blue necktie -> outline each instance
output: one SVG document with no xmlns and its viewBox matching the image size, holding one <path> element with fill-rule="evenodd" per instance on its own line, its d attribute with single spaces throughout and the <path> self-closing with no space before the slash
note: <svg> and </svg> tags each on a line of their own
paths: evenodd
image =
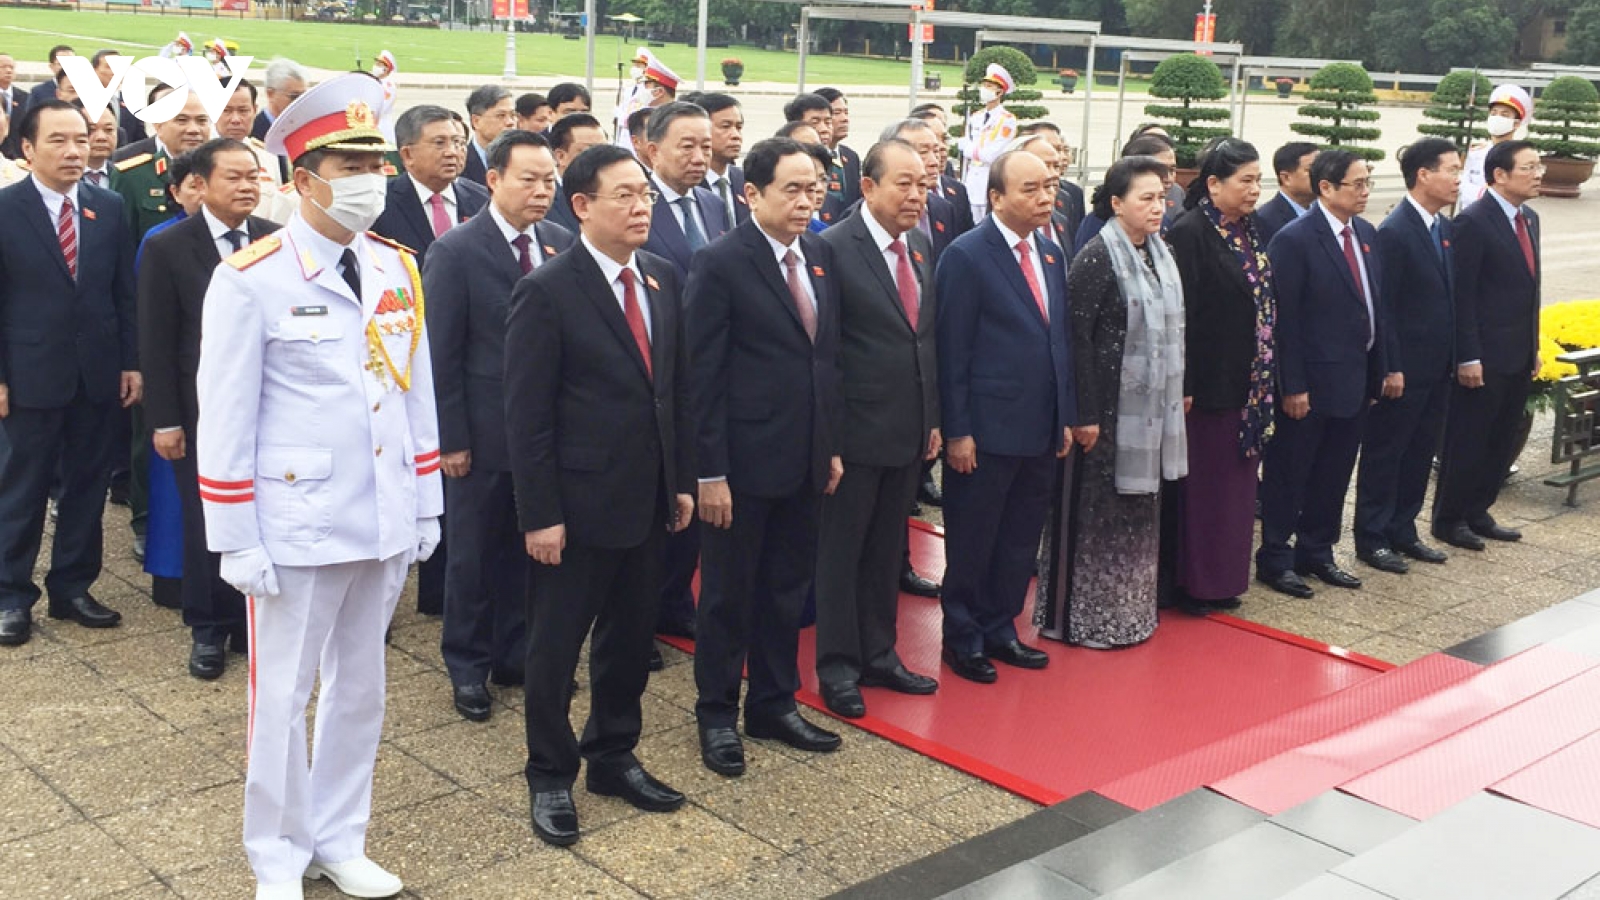
<svg viewBox="0 0 1600 900">
<path fill-rule="evenodd" d="M 694 214 L 691 197 L 679 197 L 676 202 L 682 211 L 684 231 L 691 253 L 699 251 L 707 244 L 707 239 Z"/>
<path fill-rule="evenodd" d="M 1436 215 L 1430 227 L 1430 234 L 1436 253 L 1442 263 L 1445 259 L 1440 226 L 1438 217 Z"/>
</svg>

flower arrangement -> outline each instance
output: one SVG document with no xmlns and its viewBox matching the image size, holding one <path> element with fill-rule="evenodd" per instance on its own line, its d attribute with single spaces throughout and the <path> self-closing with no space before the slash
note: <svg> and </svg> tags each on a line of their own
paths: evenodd
<svg viewBox="0 0 1600 900">
<path fill-rule="evenodd" d="M 742 60 L 736 57 L 729 57 L 721 60 L 720 65 L 726 67 L 743 67 Z"/>
<path fill-rule="evenodd" d="M 1539 346 L 1540 372 L 1533 385 L 1528 404 L 1530 409 L 1541 410 L 1549 408 L 1554 393 L 1555 383 L 1562 378 L 1577 374 L 1577 368 L 1571 364 L 1558 361 L 1557 356 L 1573 351 L 1600 348 L 1600 298 L 1559 303 L 1543 308 L 1541 312 Z"/>
<path fill-rule="evenodd" d="M 1079 77 L 1078 71 L 1072 68 L 1063 68 L 1058 71 L 1058 76 L 1066 78 L 1075 78 Z"/>
<path fill-rule="evenodd" d="M 720 65 L 726 85 L 735 86 L 739 84 L 745 69 L 743 61 L 736 57 L 730 57 L 722 59 Z"/>
</svg>

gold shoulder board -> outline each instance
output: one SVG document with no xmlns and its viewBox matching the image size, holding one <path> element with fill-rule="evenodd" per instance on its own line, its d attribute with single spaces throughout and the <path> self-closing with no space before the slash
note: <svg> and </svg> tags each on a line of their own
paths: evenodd
<svg viewBox="0 0 1600 900">
<path fill-rule="evenodd" d="M 229 256 L 224 262 L 238 270 L 244 270 L 279 250 L 282 245 L 281 239 L 275 235 L 269 235 L 252 243 Z"/>
<path fill-rule="evenodd" d="M 146 163 L 153 159 L 153 154 L 149 153 L 143 153 L 114 164 L 115 168 L 120 172 L 124 172 L 137 167 Z"/>
<path fill-rule="evenodd" d="M 403 244 L 370 231 L 365 233 L 369 238 L 407 254 L 415 256 L 417 251 Z"/>
</svg>

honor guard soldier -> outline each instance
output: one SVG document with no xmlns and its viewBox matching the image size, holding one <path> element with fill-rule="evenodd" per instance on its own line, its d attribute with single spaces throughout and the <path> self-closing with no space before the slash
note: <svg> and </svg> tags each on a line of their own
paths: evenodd
<svg viewBox="0 0 1600 900">
<path fill-rule="evenodd" d="M 979 86 L 980 109 L 970 110 L 958 146 L 965 159 L 963 178 L 970 200 L 974 222 L 981 220 L 988 213 L 988 175 L 990 167 L 1009 147 L 1018 132 L 1018 119 L 1002 105 L 1005 97 L 1015 89 L 1014 79 L 1005 68 L 997 64 L 989 64 Z"/>
<path fill-rule="evenodd" d="M 374 765 L 384 711 L 384 636 L 412 561 L 427 559 L 437 544 L 443 504 L 437 426 L 420 275 L 409 250 L 364 233 L 384 207 L 383 152 L 390 149 L 377 124 L 382 85 L 362 73 L 333 78 L 301 96 L 276 119 L 265 140 L 270 150 L 291 158 L 300 207 L 281 231 L 247 246 L 219 265 L 205 297 L 199 372 L 198 471 L 210 549 L 222 554 L 221 577 L 246 594 L 250 635 L 249 732 L 243 833 L 260 900 L 302 897 L 302 878 L 327 878 L 352 897 L 387 897 L 402 891 L 402 882 L 364 855 Z M 322 669 L 313 757 L 308 766 L 303 713 Z"/>
</svg>

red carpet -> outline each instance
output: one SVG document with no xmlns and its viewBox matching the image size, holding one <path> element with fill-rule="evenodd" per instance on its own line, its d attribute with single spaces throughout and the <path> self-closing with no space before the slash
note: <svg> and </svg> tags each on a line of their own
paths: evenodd
<svg viewBox="0 0 1600 900">
<path fill-rule="evenodd" d="M 1317 735 L 1293 729 L 1237 761 L 1225 739 L 1378 675 L 1387 665 L 1229 618 L 1201 619 L 1179 614 L 1164 615 L 1156 635 L 1142 647 L 1099 653 L 1037 638 L 1029 610 L 1017 622 L 1024 640 L 1049 652 L 1052 664 L 1045 670 L 1027 671 L 1001 666 L 998 684 L 984 686 L 959 679 L 940 666 L 941 616 L 939 601 L 901 596 L 898 650 L 908 668 L 940 678 L 940 690 L 931 697 L 909 697 L 878 689 L 864 689 L 869 714 L 856 725 L 1037 802 L 1050 803 L 1116 783 L 1118 800 L 1143 809 L 1202 785 L 1222 771 L 1204 762 L 1212 749 L 1243 766 Z M 917 571 L 935 578 L 943 576 L 943 538 L 931 529 L 913 527 L 911 549 Z M 821 710 L 813 669 L 813 633 L 809 628 L 801 634 L 802 702 Z M 1197 754 L 1201 764 L 1176 771 L 1163 762 Z"/>
<path fill-rule="evenodd" d="M 1600 733 L 1591 735 L 1512 775 L 1493 786 L 1493 790 L 1524 803 L 1538 807 L 1600 829 Z"/>
</svg>

